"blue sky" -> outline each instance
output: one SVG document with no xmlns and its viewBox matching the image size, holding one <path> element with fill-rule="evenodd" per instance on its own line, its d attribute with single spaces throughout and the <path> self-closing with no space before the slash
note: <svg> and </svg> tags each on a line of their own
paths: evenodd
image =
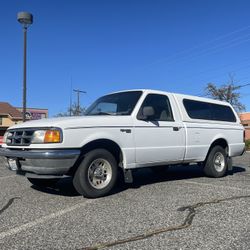
<svg viewBox="0 0 250 250">
<path fill-rule="evenodd" d="M 2 21 L 0 23 L 1 34 L 0 45 L 0 101 L 6 101 L 15 106 L 22 106 L 22 86 L 23 36 L 21 27 L 16 19 L 17 11 L 30 11 L 34 16 L 34 22 L 28 31 L 28 47 L 27 80 L 28 89 L 27 100 L 27 107 L 48 108 L 50 116 L 66 110 L 69 105 L 71 78 L 73 87 L 87 91 L 87 94 L 81 95 L 81 104 L 86 107 L 99 96 L 114 91 L 135 88 L 148 88 L 197 95 L 203 95 L 206 84 L 210 82 L 220 85 L 228 82 L 228 74 L 233 74 L 237 84 L 243 85 L 250 82 L 250 1 L 242 0 L 113 0 L 1 0 L 0 5 Z M 242 101 L 250 112 L 250 86 L 241 89 Z M 72 93 L 73 101 L 76 101 L 76 95 Z"/>
</svg>

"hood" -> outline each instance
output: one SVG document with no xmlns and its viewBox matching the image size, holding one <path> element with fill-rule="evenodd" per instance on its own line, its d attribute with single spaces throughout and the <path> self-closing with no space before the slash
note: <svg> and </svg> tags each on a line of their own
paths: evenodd
<svg viewBox="0 0 250 250">
<path fill-rule="evenodd" d="M 131 116 L 110 116 L 102 115 L 104 116 L 99 115 L 101 116 L 93 116 L 69 117 L 51 118 L 32 121 L 27 121 L 27 122 L 12 126 L 8 129 L 25 128 L 32 128 L 41 127 L 39 128 L 48 127 L 58 127 L 62 129 L 68 128 L 87 127 L 111 126 L 131 126 L 132 124 L 132 120 Z"/>
</svg>

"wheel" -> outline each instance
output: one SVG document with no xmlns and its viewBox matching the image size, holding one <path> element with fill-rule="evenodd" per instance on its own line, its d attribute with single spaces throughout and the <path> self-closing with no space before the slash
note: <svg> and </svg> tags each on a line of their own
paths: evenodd
<svg viewBox="0 0 250 250">
<path fill-rule="evenodd" d="M 50 187 L 55 185 L 55 184 L 60 180 L 56 178 L 54 179 L 47 179 L 31 178 L 27 178 L 31 184 L 32 183 L 34 186 L 41 187 Z"/>
<path fill-rule="evenodd" d="M 211 150 L 204 165 L 204 173 L 208 176 L 218 178 L 223 176 L 226 174 L 228 163 L 226 154 L 225 149 L 220 146 L 216 145 L 218 146 L 214 146 Z"/>
<path fill-rule="evenodd" d="M 156 174 L 163 174 L 167 172 L 169 168 L 169 166 L 154 166 L 152 167 L 151 168 L 152 172 L 154 172 Z"/>
<path fill-rule="evenodd" d="M 96 149 L 91 151 L 85 155 L 76 172 L 73 179 L 73 184 L 77 192 L 82 195 L 88 198 L 95 198 L 107 195 L 114 186 L 117 179 L 117 174 L 118 170 L 117 167 L 117 163 L 113 155 L 108 151 L 104 149 Z"/>
</svg>

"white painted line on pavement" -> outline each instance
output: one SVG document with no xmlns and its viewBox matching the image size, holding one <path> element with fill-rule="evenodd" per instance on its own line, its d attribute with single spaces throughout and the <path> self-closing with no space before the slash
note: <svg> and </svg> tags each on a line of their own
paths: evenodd
<svg viewBox="0 0 250 250">
<path fill-rule="evenodd" d="M 200 185 L 205 186 L 214 187 L 218 188 L 217 187 L 225 189 L 230 189 L 244 191 L 249 191 L 250 193 L 250 190 L 246 189 L 247 188 L 242 188 L 234 187 L 226 186 L 211 184 L 198 182 L 192 181 L 183 181 L 186 183 Z"/>
<path fill-rule="evenodd" d="M 0 179 L 5 179 L 13 177 L 16 177 L 18 175 L 10 175 L 8 176 L 0 176 Z"/>
<path fill-rule="evenodd" d="M 36 226 L 39 224 L 41 224 L 56 218 L 80 208 L 84 207 L 84 206 L 89 204 L 96 200 L 95 199 L 91 199 L 81 203 L 79 203 L 75 205 L 51 214 L 45 216 L 28 223 L 18 226 L 2 232 L 0 234 L 0 240 L 4 239 L 5 237 L 12 236 L 25 230 Z"/>
</svg>

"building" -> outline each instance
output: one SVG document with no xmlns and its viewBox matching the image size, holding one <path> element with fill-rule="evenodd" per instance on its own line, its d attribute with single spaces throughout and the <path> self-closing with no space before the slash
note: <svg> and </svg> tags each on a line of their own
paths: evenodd
<svg viewBox="0 0 250 250">
<path fill-rule="evenodd" d="M 48 118 L 48 109 L 32 108 L 27 108 L 26 111 L 26 119 L 29 120 L 36 120 L 46 118 Z M 20 111 L 21 112 L 22 112 L 22 108 L 18 107 L 15 108 Z"/>
<path fill-rule="evenodd" d="M 245 112 L 247 113 L 241 113 L 240 116 L 241 122 L 245 129 L 245 139 L 248 140 L 250 139 L 250 112 Z"/>
<path fill-rule="evenodd" d="M 8 127 L 13 126 L 11 125 L 17 124 L 22 122 L 22 113 L 18 110 L 6 102 L 0 102 L 0 145 L 2 142 L 3 136 Z"/>
<path fill-rule="evenodd" d="M 3 137 L 5 132 L 10 126 L 20 123 L 22 123 L 22 108 L 16 108 L 6 102 L 0 102 L 0 144 L 2 144 Z M 48 109 L 27 108 L 26 113 L 26 119 L 29 120 L 35 120 L 45 118 L 49 117 L 48 116 Z"/>
</svg>

